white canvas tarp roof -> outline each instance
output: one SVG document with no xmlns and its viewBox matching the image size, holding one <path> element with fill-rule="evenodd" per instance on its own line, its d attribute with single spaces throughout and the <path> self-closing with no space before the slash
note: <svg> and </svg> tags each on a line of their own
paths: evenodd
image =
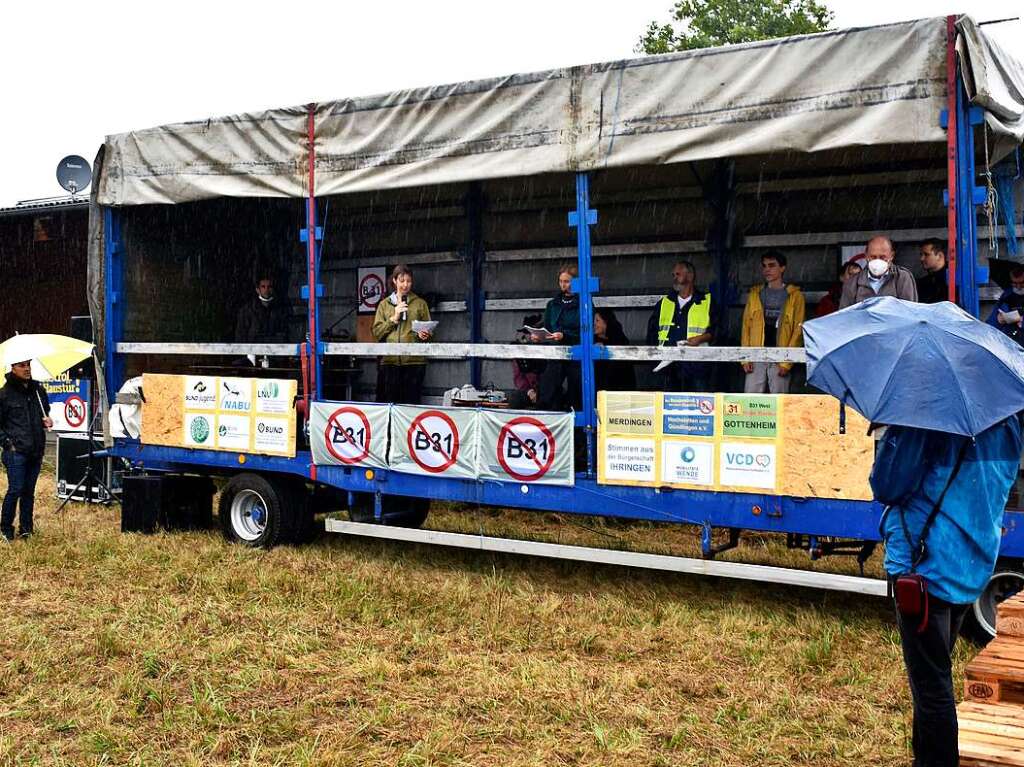
<svg viewBox="0 0 1024 767">
<path fill-rule="evenodd" d="M 668 163 L 786 151 L 813 152 L 850 146 L 946 141 L 937 119 L 946 102 L 946 19 L 944 17 L 419 89 L 318 104 L 313 111 L 316 195 L 321 195 L 558 172 Z M 96 195 L 102 205 L 175 203 L 220 196 L 300 197 L 308 194 L 309 113 L 305 106 L 165 126 L 108 137 Z M 998 157 L 1024 140 L 1024 68 L 989 41 L 968 17 L 959 21 L 961 54 L 967 86 L 974 102 L 986 109 Z"/>
</svg>

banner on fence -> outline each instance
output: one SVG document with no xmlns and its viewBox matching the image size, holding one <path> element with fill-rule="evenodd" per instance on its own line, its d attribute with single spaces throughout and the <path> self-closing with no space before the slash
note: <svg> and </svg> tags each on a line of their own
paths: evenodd
<svg viewBox="0 0 1024 767">
<path fill-rule="evenodd" d="M 479 429 L 478 476 L 527 483 L 574 485 L 573 415 L 569 413 L 550 413 L 484 410 L 479 411 Z"/>
<path fill-rule="evenodd" d="M 310 422 L 310 445 L 314 463 L 320 465 L 333 465 L 387 468 L 386 454 L 388 441 L 389 405 L 345 402 L 314 402 L 311 407 Z"/>
<path fill-rule="evenodd" d="M 389 467 L 395 471 L 432 476 L 442 476 L 476 478 L 477 426 L 477 415 L 475 410 L 459 408 L 423 407 L 393 405 L 391 411 Z"/>
<path fill-rule="evenodd" d="M 794 496 L 870 500 L 872 496 L 868 481 L 873 453 L 873 440 L 866 435 L 868 423 L 858 414 L 847 408 L 846 432 L 839 434 L 838 400 L 822 395 L 709 394 L 688 393 L 600 392 L 598 396 L 599 428 L 598 482 L 605 484 L 682 487 L 691 489 L 769 493 Z"/>
<path fill-rule="evenodd" d="M 231 377 L 144 374 L 143 387 L 146 398 L 143 404 L 141 442 L 149 444 L 295 457 L 295 403 L 296 381 Z"/>
</svg>

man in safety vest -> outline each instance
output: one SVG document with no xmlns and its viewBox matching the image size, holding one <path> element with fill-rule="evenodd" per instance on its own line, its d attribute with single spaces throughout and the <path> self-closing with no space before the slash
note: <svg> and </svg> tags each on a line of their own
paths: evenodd
<svg viewBox="0 0 1024 767">
<path fill-rule="evenodd" d="M 785 284 L 783 279 L 787 263 L 785 255 L 776 251 L 769 251 L 761 256 L 761 270 L 765 283 L 751 287 L 742 317 L 741 345 L 747 347 L 802 347 L 802 327 L 806 312 L 804 296 L 797 286 Z M 741 362 L 745 375 L 745 392 L 783 394 L 789 392 L 791 363 L 762 362 Z"/>
<path fill-rule="evenodd" d="M 695 288 L 695 266 L 689 261 L 679 261 L 673 267 L 673 289 L 666 294 L 655 307 L 647 325 L 647 345 L 668 346 L 684 345 L 691 346 L 706 346 L 712 342 L 714 335 L 711 294 Z M 710 379 L 710 363 L 677 361 L 664 366 L 659 365 L 655 372 L 657 389 L 663 391 L 707 391 Z"/>
</svg>

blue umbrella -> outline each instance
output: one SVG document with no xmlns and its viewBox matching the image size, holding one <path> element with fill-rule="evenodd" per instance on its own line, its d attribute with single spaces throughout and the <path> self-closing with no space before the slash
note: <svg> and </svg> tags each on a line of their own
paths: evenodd
<svg viewBox="0 0 1024 767">
<path fill-rule="evenodd" d="M 1024 349 L 998 330 L 979 321 L 952 303 L 920 304 L 889 297 L 876 297 L 822 318 L 805 322 L 803 330 L 808 359 L 808 383 L 846 402 L 873 423 L 906 426 L 974 436 L 1007 417 L 1024 410 Z"/>
</svg>

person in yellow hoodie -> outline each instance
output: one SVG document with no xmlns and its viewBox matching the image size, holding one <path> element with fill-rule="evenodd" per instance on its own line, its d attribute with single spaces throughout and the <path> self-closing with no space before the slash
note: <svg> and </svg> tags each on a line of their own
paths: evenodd
<svg viewBox="0 0 1024 767">
<path fill-rule="evenodd" d="M 411 269 L 402 263 L 394 267 L 391 277 L 395 290 L 379 302 L 372 327 L 372 335 L 379 343 L 413 343 L 429 341 L 432 333 L 422 330 L 416 333 L 413 329 L 413 321 L 430 321 L 429 309 L 425 300 L 412 292 L 413 280 Z M 420 404 L 426 364 L 424 356 L 384 356 L 378 371 L 379 382 L 378 387 L 380 401 L 404 404 Z"/>
<path fill-rule="evenodd" d="M 805 299 L 798 286 L 785 284 L 783 279 L 787 264 L 785 255 L 777 251 L 769 251 L 761 256 L 761 268 L 764 284 L 751 287 L 742 320 L 741 345 L 752 347 L 802 347 L 802 327 L 805 317 Z M 791 363 L 742 362 L 745 377 L 745 393 L 789 393 Z"/>
</svg>

